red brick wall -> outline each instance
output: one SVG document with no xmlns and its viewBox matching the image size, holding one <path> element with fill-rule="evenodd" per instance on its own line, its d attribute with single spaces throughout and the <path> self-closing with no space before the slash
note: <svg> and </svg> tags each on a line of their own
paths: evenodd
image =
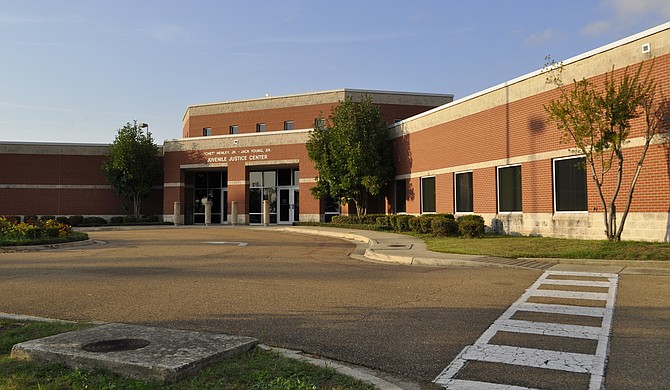
<svg viewBox="0 0 670 390">
<path fill-rule="evenodd" d="M 0 215 L 89 215 L 93 216 L 108 215 L 124 215 L 121 209 L 122 201 L 109 186 L 101 170 L 101 164 L 105 157 L 100 155 L 48 154 L 9 154 L 0 154 Z M 162 189 L 156 188 L 150 197 L 143 201 L 142 213 L 147 215 L 152 214 L 159 214 L 163 196 Z M 162 187 L 162 176 L 156 180 L 156 187 Z"/>
<path fill-rule="evenodd" d="M 554 124 L 547 123 L 544 105 L 558 96 L 558 90 L 552 90 L 450 121 L 416 132 L 392 140 L 397 175 L 405 175 L 420 172 L 430 172 L 436 170 L 492 161 L 567 149 L 570 145 L 560 143 L 560 132 Z M 636 188 L 631 212 L 667 212 L 670 205 L 670 180 L 669 145 L 652 145 L 647 156 Z M 522 200 L 524 212 L 553 212 L 553 172 L 551 159 L 522 163 Z M 495 213 L 497 209 L 496 170 L 494 166 L 473 170 L 474 213 Z M 453 212 L 453 174 L 436 174 L 437 212 Z M 667 94 L 670 89 L 670 55 L 655 58 L 653 75 L 662 90 Z M 624 183 L 629 183 L 634 173 L 641 147 L 625 149 Z M 415 178 L 409 181 L 415 195 L 413 200 L 408 189 L 407 213 L 420 213 L 420 180 Z M 590 172 L 587 169 L 588 200 L 589 210 L 602 209 Z M 643 136 L 644 128 L 643 117 L 634 122 L 631 138 Z M 607 176 L 608 183 L 603 189 L 609 197 L 612 192 L 616 173 L 613 169 Z M 622 211 L 627 195 L 627 187 L 622 187 L 617 204 L 617 210 Z M 605 74 L 591 79 L 596 85 L 602 85 Z M 620 77 L 624 70 L 620 69 L 615 72 L 615 77 Z M 630 66 L 629 74 L 637 70 L 637 66 Z"/>
<path fill-rule="evenodd" d="M 261 165 L 247 166 L 244 161 L 229 161 L 227 167 L 215 167 L 205 168 L 209 170 L 224 170 L 228 172 L 228 181 L 248 181 L 248 170 L 276 169 L 286 167 L 299 168 L 300 179 L 314 179 L 317 175 L 316 169 L 309 158 L 304 144 L 289 144 L 285 145 L 272 145 L 267 153 L 267 164 Z M 179 166 L 186 164 L 207 164 L 207 158 L 206 153 L 218 150 L 216 149 L 205 149 L 196 151 L 182 152 L 168 152 L 165 156 L 165 183 L 183 183 L 183 172 Z M 308 183 L 300 183 L 300 213 L 305 214 L 321 214 L 320 202 L 313 198 L 309 190 L 313 186 Z M 228 201 L 238 201 L 238 214 L 247 214 L 248 185 L 228 185 Z M 166 187 L 163 209 L 164 214 L 173 214 L 174 201 L 180 201 L 183 208 L 184 202 L 190 202 L 189 198 L 184 200 L 179 193 L 178 187 Z M 288 166 L 278 165 L 272 161 L 285 160 L 296 160 L 300 161 L 298 166 L 292 165 Z M 251 148 L 245 147 L 243 148 L 228 148 L 224 150 L 235 151 L 237 155 L 242 150 Z"/>
<path fill-rule="evenodd" d="M 237 125 L 240 134 L 256 132 L 256 123 L 265 123 L 267 131 L 284 131 L 284 121 L 293 120 L 295 129 L 306 129 L 314 127 L 314 120 L 319 117 L 328 118 L 335 104 L 324 104 L 238 112 L 219 114 L 187 116 L 183 130 L 183 137 L 197 137 L 202 136 L 202 129 L 208 127 L 212 129 L 212 135 L 227 135 L 231 125 Z M 434 107 L 382 104 L 380 107 L 384 120 L 391 125 L 395 119 L 403 119 L 426 111 Z"/>
</svg>

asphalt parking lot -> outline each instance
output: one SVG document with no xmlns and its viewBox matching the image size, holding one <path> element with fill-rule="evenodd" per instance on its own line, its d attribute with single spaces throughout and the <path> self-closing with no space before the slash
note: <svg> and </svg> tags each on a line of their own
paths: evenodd
<svg viewBox="0 0 670 390">
<path fill-rule="evenodd" d="M 106 241 L 105 245 L 44 251 L 0 253 L 0 312 L 75 320 L 95 320 L 234 334 L 255 337 L 265 344 L 301 350 L 321 356 L 372 368 L 422 383 L 431 382 L 464 347 L 472 343 L 541 275 L 542 271 L 492 267 L 425 267 L 365 262 L 348 257 L 355 245 L 335 238 L 248 228 L 176 228 L 90 232 L 92 238 Z M 666 276 L 621 276 L 611 343 L 611 351 L 606 377 L 607 388 L 664 388 L 670 379 L 665 364 L 670 358 L 670 279 Z"/>
</svg>

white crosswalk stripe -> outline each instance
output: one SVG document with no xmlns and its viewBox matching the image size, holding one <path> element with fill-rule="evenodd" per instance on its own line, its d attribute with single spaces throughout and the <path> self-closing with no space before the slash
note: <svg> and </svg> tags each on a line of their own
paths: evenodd
<svg viewBox="0 0 670 390">
<path fill-rule="evenodd" d="M 590 374 L 589 390 L 598 390 L 602 387 L 618 281 L 618 274 L 556 271 L 547 271 L 484 332 L 474 344 L 466 347 L 433 382 L 450 389 L 490 389 L 503 390 L 530 389 L 509 384 L 490 383 L 455 378 L 470 361 L 497 363 L 579 373 Z M 493 344 L 489 342 L 499 332 L 503 332 L 597 340 L 596 354 L 587 354 Z M 537 313 L 602 318 L 601 326 L 588 326 L 548 322 L 531 321 L 511 319 L 518 312 L 532 312 Z M 604 307 L 593 307 L 527 302 L 536 297 L 578 300 L 605 301 Z M 606 288 L 608 292 L 600 292 L 557 290 L 555 286 L 597 288 Z M 541 289 L 541 285 L 551 285 L 553 289 Z M 584 280 L 590 278 L 607 280 Z M 573 281 L 570 277 L 577 277 Z"/>
</svg>

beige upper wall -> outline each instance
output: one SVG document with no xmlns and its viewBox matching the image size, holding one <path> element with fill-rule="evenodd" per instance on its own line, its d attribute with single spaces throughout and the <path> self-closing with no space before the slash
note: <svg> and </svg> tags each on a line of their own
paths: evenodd
<svg viewBox="0 0 670 390">
<path fill-rule="evenodd" d="M 461 99 L 407 119 L 390 128 L 390 138 L 395 138 L 467 116 L 551 90 L 556 87 L 546 83 L 546 74 L 539 70 Z M 614 68 L 618 69 L 644 61 L 653 57 L 659 57 L 670 53 L 670 22 L 657 27 L 632 36 L 561 62 L 564 66 L 562 77 L 563 81 L 567 83 L 574 79 L 588 78 L 606 73 Z M 641 51 L 644 44 L 650 44 L 651 52 L 646 54 Z"/>
<path fill-rule="evenodd" d="M 49 155 L 92 155 L 90 156 L 106 155 L 108 150 L 109 145 L 105 144 L 72 144 L 50 143 L 5 142 L 0 143 L 0 154 L 26 154 Z"/>
<path fill-rule="evenodd" d="M 172 152 L 196 150 L 236 148 L 295 144 L 306 143 L 309 138 L 310 129 L 305 130 L 297 130 L 282 132 L 255 133 L 217 136 L 197 137 L 186 138 L 175 140 L 166 140 L 163 146 L 164 152 Z"/>
</svg>

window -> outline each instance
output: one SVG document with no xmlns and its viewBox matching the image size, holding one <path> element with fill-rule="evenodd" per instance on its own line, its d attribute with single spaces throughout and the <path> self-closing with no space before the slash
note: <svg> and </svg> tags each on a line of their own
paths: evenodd
<svg viewBox="0 0 670 390">
<path fill-rule="evenodd" d="M 585 158 L 581 157 L 561 159 L 554 160 L 554 190 L 555 212 L 573 212 L 588 211 L 587 202 L 587 194 Z"/>
<path fill-rule="evenodd" d="M 421 213 L 427 213 L 436 212 L 436 196 L 435 177 L 425 177 L 421 179 Z"/>
<path fill-rule="evenodd" d="M 205 128 L 203 128 L 202 136 L 211 136 L 212 134 L 212 129 L 209 127 Z"/>
<path fill-rule="evenodd" d="M 407 187 L 406 180 L 395 180 L 395 213 L 402 213 L 406 212 L 406 193 Z"/>
<path fill-rule="evenodd" d="M 455 209 L 456 213 L 469 213 L 473 212 L 473 189 L 472 172 L 456 173 L 455 176 Z"/>
<path fill-rule="evenodd" d="M 232 134 L 237 134 L 239 133 L 239 129 L 237 125 L 231 125 L 229 128 L 229 133 Z"/>
<path fill-rule="evenodd" d="M 256 132 L 265 132 L 265 123 L 257 123 L 256 126 Z"/>
<path fill-rule="evenodd" d="M 318 129 L 322 129 L 325 128 L 325 119 L 321 118 L 316 118 L 314 122 L 314 128 Z"/>
<path fill-rule="evenodd" d="M 284 122 L 284 130 L 293 130 L 294 128 L 294 122 L 293 120 L 289 120 Z"/>
<path fill-rule="evenodd" d="M 516 166 L 498 167 L 497 171 L 498 189 L 498 212 L 522 212 L 522 199 L 521 176 L 521 165 L 514 165 Z"/>
</svg>

